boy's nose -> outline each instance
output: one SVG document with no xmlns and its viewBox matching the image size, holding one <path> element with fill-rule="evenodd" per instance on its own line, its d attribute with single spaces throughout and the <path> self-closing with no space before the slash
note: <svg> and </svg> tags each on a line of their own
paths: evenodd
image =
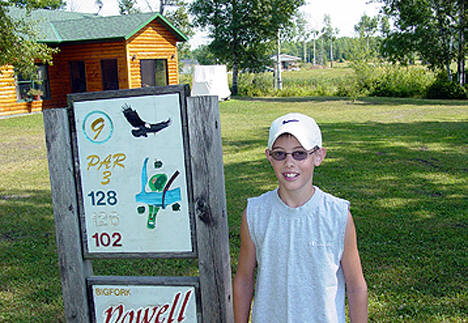
<svg viewBox="0 0 468 323">
<path fill-rule="evenodd" d="M 285 161 L 286 165 L 289 165 L 294 164 L 294 160 L 295 161 L 293 157 L 292 158 L 292 154 L 287 154 L 286 157 Z"/>
</svg>

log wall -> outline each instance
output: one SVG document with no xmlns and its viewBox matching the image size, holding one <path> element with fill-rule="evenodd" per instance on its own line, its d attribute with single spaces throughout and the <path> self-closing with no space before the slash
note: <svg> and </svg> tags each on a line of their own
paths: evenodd
<svg viewBox="0 0 468 323">
<path fill-rule="evenodd" d="M 0 67 L 0 116 L 15 114 L 35 112 L 42 110 L 42 101 L 22 102 L 17 102 L 16 87 L 15 83 L 14 70 L 12 65 L 8 65 Z"/>
<path fill-rule="evenodd" d="M 53 65 L 49 66 L 50 99 L 28 102 L 19 102 L 16 97 L 15 81 L 12 66 L 7 65 L 0 68 L 0 116 L 38 111 L 47 108 L 58 108 L 67 106 L 67 94 L 71 92 L 70 68 L 69 61 L 84 61 L 85 65 L 87 92 L 102 91 L 102 78 L 100 60 L 105 59 L 117 59 L 119 79 L 119 89 L 137 88 L 141 87 L 140 59 L 167 59 L 168 79 L 168 85 L 174 85 L 179 83 L 177 49 L 176 45 L 177 41 L 173 34 L 162 25 L 154 20 L 126 41 L 100 42 L 83 44 L 65 45 L 60 46 L 60 52 L 53 57 Z"/>
<path fill-rule="evenodd" d="M 102 59 L 117 59 L 118 72 L 119 76 L 119 88 L 124 89 L 128 88 L 127 58 L 125 51 L 125 46 L 123 42 L 117 41 L 113 42 L 69 45 L 60 46 L 60 52 L 54 56 L 53 65 L 49 67 L 49 73 L 51 100 L 44 100 L 44 108 L 59 107 L 65 107 L 67 103 L 66 95 L 71 92 L 70 65 L 69 61 L 84 61 L 85 65 L 86 81 L 86 88 L 88 92 L 102 91 L 102 80 L 101 67 L 100 63 Z"/>
<path fill-rule="evenodd" d="M 153 21 L 130 38 L 127 42 L 127 49 L 129 60 L 130 82 L 130 88 L 136 88 L 141 87 L 140 60 L 143 59 L 167 59 L 168 79 L 168 85 L 174 85 L 179 83 L 178 68 L 178 62 L 176 42 L 176 38 L 162 25 L 156 21 Z"/>
</svg>

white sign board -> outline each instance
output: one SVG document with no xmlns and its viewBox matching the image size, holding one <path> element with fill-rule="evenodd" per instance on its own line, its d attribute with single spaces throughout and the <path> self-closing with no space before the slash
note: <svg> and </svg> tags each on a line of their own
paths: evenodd
<svg viewBox="0 0 468 323">
<path fill-rule="evenodd" d="M 140 96 L 73 102 L 73 111 L 79 167 L 79 179 L 81 186 L 81 214 L 84 219 L 85 233 L 85 247 L 88 254 L 164 253 L 193 252 L 188 195 L 187 174 L 184 153 L 183 128 L 179 93 Z"/>
<path fill-rule="evenodd" d="M 92 289 L 94 313 L 92 314 L 96 323 L 109 323 L 142 322 L 152 323 L 161 322 L 184 322 L 188 323 L 197 322 L 197 311 L 195 286 L 154 286 L 110 285 L 93 285 Z"/>
</svg>

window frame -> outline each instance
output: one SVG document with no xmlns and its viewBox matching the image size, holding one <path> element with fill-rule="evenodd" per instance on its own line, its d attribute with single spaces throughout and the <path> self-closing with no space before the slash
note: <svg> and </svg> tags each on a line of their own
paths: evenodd
<svg viewBox="0 0 468 323">
<path fill-rule="evenodd" d="M 48 69 L 48 65 L 43 63 L 36 63 L 37 70 L 36 68 L 37 79 L 27 79 L 22 77 L 21 73 L 15 73 L 15 86 L 16 96 L 17 102 L 29 102 L 33 100 L 33 99 L 28 93 L 30 89 L 37 89 L 42 91 L 41 100 L 45 100 L 50 99 L 50 82 Z M 22 89 L 26 88 L 26 90 Z M 42 74 L 41 69 L 43 72 Z"/>
<path fill-rule="evenodd" d="M 157 58 L 150 59 L 140 59 L 140 67 L 141 87 L 152 86 L 165 86 L 169 85 L 169 80 L 168 61 L 167 59 Z M 165 73 L 165 77 L 159 75 L 157 68 L 159 63 L 163 62 Z M 165 84 L 159 84 L 158 80 L 162 80 L 160 79 L 164 78 Z M 145 77 L 142 75 L 151 76 L 145 81 L 149 81 L 149 83 L 144 82 Z M 152 70 L 147 71 L 143 68 L 149 68 Z"/>
</svg>

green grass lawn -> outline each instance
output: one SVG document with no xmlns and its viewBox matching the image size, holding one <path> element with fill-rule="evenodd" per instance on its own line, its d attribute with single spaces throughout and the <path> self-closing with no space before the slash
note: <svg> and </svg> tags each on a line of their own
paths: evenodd
<svg viewBox="0 0 468 323">
<path fill-rule="evenodd" d="M 335 82 L 353 74 L 353 69 L 347 65 L 341 64 L 335 64 L 333 68 L 329 68 L 329 66 L 322 67 L 314 69 L 313 70 L 311 65 L 298 71 L 286 71 L 282 72 L 282 74 L 284 85 L 291 84 L 304 84 L 326 82 Z"/>
<path fill-rule="evenodd" d="M 465 322 L 468 315 L 467 279 L 468 165 L 468 102 L 373 98 L 361 100 L 354 104 L 344 99 L 322 98 L 286 98 L 236 99 L 220 104 L 225 170 L 226 194 L 228 206 L 232 268 L 235 273 L 239 248 L 239 230 L 241 214 L 247 198 L 275 188 L 275 178 L 264 156 L 269 124 L 273 119 L 284 113 L 296 111 L 311 115 L 317 120 L 323 131 L 324 144 L 328 151 L 326 160 L 316 171 L 314 180 L 323 190 L 351 201 L 351 211 L 355 219 L 362 262 L 369 290 L 369 317 L 372 322 Z M 34 115 L 0 120 L 0 322 L 63 322 L 60 279 L 57 258 L 42 116 Z M 93 265 L 96 275 L 197 275 L 197 260 L 94 260 Z"/>
</svg>

